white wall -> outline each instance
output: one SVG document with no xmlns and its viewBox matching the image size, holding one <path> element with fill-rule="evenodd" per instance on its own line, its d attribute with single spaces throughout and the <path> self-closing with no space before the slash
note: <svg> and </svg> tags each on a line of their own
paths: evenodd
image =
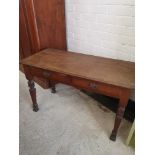
<svg viewBox="0 0 155 155">
<path fill-rule="evenodd" d="M 134 27 L 134 0 L 66 0 L 66 14 L 67 34 L 67 38 L 68 50 L 71 51 L 100 56 L 130 61 L 135 61 L 135 47 L 134 34 L 135 36 Z M 131 98 L 134 99 L 134 92 Z"/>
<path fill-rule="evenodd" d="M 127 60 L 130 61 L 134 61 L 135 57 L 134 40 L 134 0 L 66 0 L 66 9 L 67 35 L 68 49 L 71 51 L 80 52 L 88 54 L 95 55 L 117 59 Z"/>
</svg>

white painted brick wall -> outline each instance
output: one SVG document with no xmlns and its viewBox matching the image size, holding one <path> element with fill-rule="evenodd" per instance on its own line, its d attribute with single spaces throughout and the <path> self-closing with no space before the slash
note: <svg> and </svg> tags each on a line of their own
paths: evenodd
<svg viewBox="0 0 155 155">
<path fill-rule="evenodd" d="M 134 25 L 134 0 L 66 0 L 66 12 L 67 34 L 67 38 L 68 50 L 72 51 L 77 52 L 94 55 L 130 61 L 135 61 L 135 56 Z"/>
<path fill-rule="evenodd" d="M 71 51 L 100 56 L 130 61 L 135 61 L 135 44 L 134 19 L 135 21 L 134 14 L 134 0 L 66 0 L 66 14 L 67 34 L 67 38 L 68 50 Z M 130 98 L 134 100 L 134 91 Z"/>
</svg>

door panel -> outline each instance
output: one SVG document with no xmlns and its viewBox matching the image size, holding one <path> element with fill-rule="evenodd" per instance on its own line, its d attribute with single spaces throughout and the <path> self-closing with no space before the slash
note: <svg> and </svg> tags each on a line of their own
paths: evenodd
<svg viewBox="0 0 155 155">
<path fill-rule="evenodd" d="M 23 8 L 21 1 L 21 0 L 19 2 L 19 13 L 20 11 L 19 18 L 19 45 L 20 59 L 27 57 L 31 55 L 31 47 L 29 38 L 28 33 L 27 24 L 26 26 L 26 21 Z"/>
<path fill-rule="evenodd" d="M 19 0 L 20 10 L 19 20 L 20 30 L 19 29 L 20 37 L 19 41 L 20 45 L 20 58 L 24 58 L 46 48 L 54 48 L 58 49 L 65 50 L 67 49 L 66 40 L 66 35 L 65 14 L 65 0 Z M 49 86 L 49 81 L 38 77 L 34 80 L 44 88 L 48 88 Z"/>
<path fill-rule="evenodd" d="M 65 11 L 64 0 L 43 0 L 45 1 L 39 0 L 34 0 L 34 9 L 38 31 L 40 42 L 40 48 L 43 49 L 49 47 L 65 50 L 63 49 L 66 49 L 66 41 L 65 15 Z"/>
</svg>

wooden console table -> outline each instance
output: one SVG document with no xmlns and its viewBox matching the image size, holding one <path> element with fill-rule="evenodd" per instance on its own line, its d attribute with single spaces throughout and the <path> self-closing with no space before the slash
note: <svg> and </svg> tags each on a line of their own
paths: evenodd
<svg viewBox="0 0 155 155">
<path fill-rule="evenodd" d="M 33 109 L 36 113 L 39 110 L 36 98 L 36 91 L 33 79 L 35 76 L 44 78 L 48 80 L 51 86 L 52 92 L 54 93 L 56 92 L 55 87 L 55 83 L 61 83 L 73 86 L 77 88 L 99 93 L 118 98 L 119 99 L 119 103 L 114 125 L 110 138 L 111 140 L 115 141 L 116 139 L 117 132 L 124 114 L 125 108 L 128 102 L 130 91 L 134 88 L 135 68 L 135 64 L 131 62 L 124 61 L 105 58 L 82 54 L 71 52 L 66 52 L 54 49 L 46 49 L 42 51 L 27 58 L 22 60 L 21 63 L 23 65 L 26 77 L 28 81 L 28 85 L 30 89 L 29 89 L 33 104 Z"/>
</svg>

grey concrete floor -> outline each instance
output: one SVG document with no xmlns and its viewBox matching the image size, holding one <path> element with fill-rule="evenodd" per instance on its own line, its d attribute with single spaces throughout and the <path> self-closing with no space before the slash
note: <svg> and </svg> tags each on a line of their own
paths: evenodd
<svg viewBox="0 0 155 155">
<path fill-rule="evenodd" d="M 98 103 L 94 100 L 81 92 L 75 88 L 64 85 L 58 84 L 56 88 L 57 88 L 57 94 L 51 94 L 49 90 L 45 90 L 36 84 L 37 92 L 37 98 L 40 110 L 36 113 L 32 111 L 31 101 L 27 85 L 27 81 L 22 73 L 20 73 L 20 114 L 20 155 L 134 155 L 134 149 L 130 148 L 125 145 L 125 141 L 129 131 L 132 124 L 125 120 L 124 119 L 121 125 L 116 142 L 109 141 L 109 136 L 113 127 L 115 115 L 114 113 L 104 107 L 99 108 Z"/>
</svg>

